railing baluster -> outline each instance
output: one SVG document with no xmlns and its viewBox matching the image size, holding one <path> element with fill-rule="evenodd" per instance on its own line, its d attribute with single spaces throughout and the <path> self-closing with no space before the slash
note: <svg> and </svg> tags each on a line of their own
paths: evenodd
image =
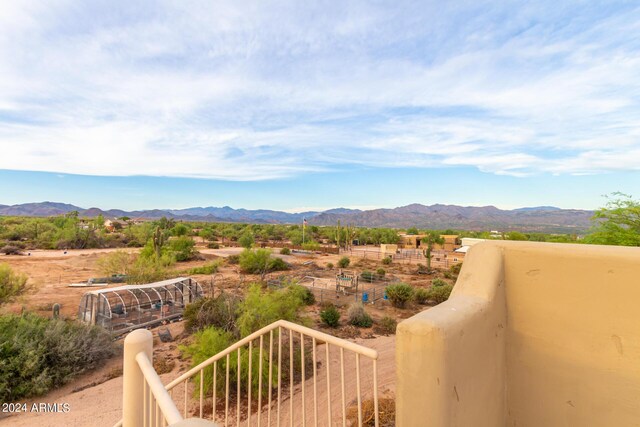
<svg viewBox="0 0 640 427">
<path fill-rule="evenodd" d="M 212 408 L 212 421 L 215 422 L 216 413 L 217 405 L 217 361 L 215 361 L 213 365 L 213 387 Z"/>
<path fill-rule="evenodd" d="M 240 423 L 240 412 L 241 390 L 241 348 L 237 348 L 237 393 L 236 416 L 236 426 L 239 427 Z"/>
<path fill-rule="evenodd" d="M 342 411 L 343 427 L 346 427 L 346 397 L 345 390 L 344 367 L 344 350 L 341 346 L 340 351 L 341 376 L 341 387 L 342 407 Z"/>
<path fill-rule="evenodd" d="M 272 374 L 273 352 L 273 329 L 270 332 L 270 339 L 269 362 L 269 368 L 268 399 L 268 421 L 267 425 L 270 427 L 271 425 L 271 416 L 272 394 Z"/>
<path fill-rule="evenodd" d="M 160 416 L 161 418 L 160 408 L 157 401 L 155 403 L 155 426 L 158 427 L 160 426 Z"/>
<path fill-rule="evenodd" d="M 290 405 L 289 403 L 290 411 L 290 427 L 293 427 L 293 365 L 294 362 L 293 357 L 293 331 L 289 328 L 289 351 L 290 361 L 289 365 L 290 375 L 290 384 L 289 395 Z"/>
<path fill-rule="evenodd" d="M 252 386 L 251 382 L 252 378 L 252 341 L 250 341 L 249 344 L 249 351 L 248 374 L 248 391 L 247 389 L 248 397 L 248 414 L 247 425 L 250 426 L 251 424 L 251 396 Z"/>
<path fill-rule="evenodd" d="M 330 425 L 332 424 L 332 412 L 330 395 L 331 395 L 330 367 L 330 350 L 329 348 L 330 344 L 326 341 L 326 365 L 327 387 L 327 405 L 328 417 L 327 424 Z"/>
<path fill-rule="evenodd" d="M 257 413 L 258 417 L 258 427 L 261 427 L 261 420 L 262 398 L 262 390 L 263 392 L 262 383 L 262 376 L 263 368 L 262 370 L 263 362 L 263 335 L 261 334 L 259 342 L 260 347 L 259 356 L 259 376 L 258 383 L 259 381 L 258 404 L 258 409 Z"/>
<path fill-rule="evenodd" d="M 148 417 L 147 407 L 148 409 L 148 392 L 149 394 L 148 387 L 149 389 L 146 379 L 143 382 L 143 426 L 146 427 L 148 422 L 147 415 Z"/>
<path fill-rule="evenodd" d="M 199 413 L 200 418 L 203 418 L 203 409 L 204 389 L 204 371 L 202 368 L 200 371 L 200 396 L 199 402 L 200 408 Z"/>
<path fill-rule="evenodd" d="M 184 393 L 184 418 L 188 417 L 187 416 L 187 408 L 188 390 L 188 385 L 189 379 L 187 379 L 185 380 Z"/>
<path fill-rule="evenodd" d="M 282 371 L 281 367 L 282 363 L 282 327 L 279 327 L 278 330 L 279 331 L 278 336 L 278 388 L 277 399 L 278 403 L 277 412 L 277 426 L 280 427 L 281 390 L 281 383 Z"/>
<path fill-rule="evenodd" d="M 378 395 L 377 372 L 377 360 L 373 358 L 373 385 L 374 391 L 373 389 L 374 399 L 374 411 L 375 423 L 375 427 L 379 427 L 379 418 Z"/>
<path fill-rule="evenodd" d="M 228 425 L 228 420 L 229 398 L 229 370 L 230 358 L 230 354 L 227 354 L 226 359 L 226 373 L 225 402 L 225 427 Z"/>
<path fill-rule="evenodd" d="M 316 339 L 314 336 L 312 339 L 312 343 L 313 373 L 313 379 L 314 401 L 314 426 L 317 427 L 318 425 L 318 414 L 317 391 L 317 366 Z"/>
<path fill-rule="evenodd" d="M 303 427 L 306 427 L 306 411 L 305 388 L 305 366 L 304 343 L 304 336 L 301 331 L 300 336 L 301 346 L 300 344 L 301 352 L 301 383 L 302 395 L 301 393 L 302 401 L 302 423 Z"/>
<path fill-rule="evenodd" d="M 362 411 L 361 396 L 360 373 L 360 354 L 356 352 L 356 378 L 357 394 L 358 416 L 358 426 L 361 427 L 362 425 Z"/>
</svg>

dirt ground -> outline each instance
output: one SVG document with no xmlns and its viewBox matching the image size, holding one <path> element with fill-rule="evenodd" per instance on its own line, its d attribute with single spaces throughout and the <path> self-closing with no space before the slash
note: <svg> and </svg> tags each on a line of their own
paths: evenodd
<svg viewBox="0 0 640 427">
<path fill-rule="evenodd" d="M 14 303 L 5 306 L 2 311 L 19 312 L 23 307 L 45 316 L 51 316 L 51 306 L 55 303 L 61 304 L 62 317 L 75 318 L 80 298 L 86 291 L 99 288 L 72 288 L 67 285 L 103 275 L 98 269 L 98 259 L 114 249 L 98 250 L 70 250 L 65 254 L 61 251 L 32 251 L 30 256 L 0 256 L 0 263 L 7 263 L 14 269 L 27 275 L 33 290 Z M 78 378 L 60 389 L 27 401 L 29 406 L 33 403 L 69 403 L 71 410 L 67 413 L 31 413 L 0 417 L 0 425 L 13 426 L 112 426 L 121 416 L 122 400 L 121 355 L 111 359 L 101 368 Z M 320 308 L 314 305 L 308 308 L 308 316 L 315 320 L 315 328 L 330 334 L 354 341 L 379 351 L 378 375 L 379 385 L 383 395 L 388 394 L 392 396 L 395 389 L 395 336 L 380 336 L 373 328 L 361 329 L 349 326 L 333 329 L 325 328 L 317 321 Z M 357 271 L 374 270 L 383 266 L 388 274 L 417 287 L 427 287 L 435 276 L 417 275 L 416 266 L 403 264 L 385 266 L 378 260 L 353 258 L 350 268 Z M 178 343 L 183 331 L 182 321 L 169 325 L 173 336 L 179 338 L 175 342 L 163 343 L 156 339 L 154 345 L 154 357 L 174 365 L 170 372 L 160 375 L 165 384 L 188 369 L 188 362 L 180 359 Z M 309 270 L 329 278 L 336 274 L 337 269 L 327 269 L 327 262 L 336 265 L 341 255 L 308 255 L 304 254 L 280 255 L 274 249 L 274 255 L 280 256 L 294 268 L 286 274 L 299 275 Z M 216 276 L 216 286 L 241 291 L 246 283 L 253 281 L 258 277 L 242 275 L 234 265 L 225 265 Z M 399 321 L 429 307 L 413 306 L 407 309 L 395 309 L 386 302 L 380 301 L 373 305 L 367 305 L 367 310 L 375 320 L 386 315 Z M 210 249 L 198 248 L 206 259 L 180 264 L 176 267 L 183 271 L 204 264 L 217 257 L 224 257 L 241 252 L 239 248 Z M 348 404 L 353 401 L 354 377 L 350 374 L 346 389 L 349 393 Z M 211 276 L 205 275 L 195 275 L 196 279 L 208 290 Z M 339 394 L 335 393 L 331 397 L 337 415 L 340 408 Z M 332 355 L 331 368 L 333 372 L 339 372 L 338 360 Z M 363 369 L 363 382 L 371 381 L 370 369 Z M 353 371 L 353 362 L 347 361 L 347 372 Z M 326 410 L 320 410 L 321 417 L 326 423 Z M 326 403 L 326 392 L 317 398 Z M 284 417 L 289 406 L 283 405 Z M 307 401 L 312 393 L 307 390 Z M 158 330 L 152 330 L 156 338 Z"/>
</svg>

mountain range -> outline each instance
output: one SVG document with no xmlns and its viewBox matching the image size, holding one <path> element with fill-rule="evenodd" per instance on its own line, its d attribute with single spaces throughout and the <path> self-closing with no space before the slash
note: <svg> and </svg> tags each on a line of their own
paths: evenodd
<svg viewBox="0 0 640 427">
<path fill-rule="evenodd" d="M 133 218 L 156 219 L 165 217 L 188 221 L 288 224 L 301 223 L 305 217 L 310 225 L 334 225 L 339 221 L 357 226 L 401 228 L 414 227 L 436 229 L 486 230 L 490 229 L 507 230 L 534 231 L 552 233 L 578 233 L 590 228 L 593 211 L 572 209 L 562 209 L 550 206 L 528 207 L 510 210 L 503 210 L 493 206 L 463 206 L 438 204 L 430 205 L 414 204 L 388 209 L 378 209 L 366 210 L 339 208 L 322 211 L 312 211 L 296 213 L 262 209 L 257 210 L 235 209 L 227 206 L 221 207 L 197 207 L 182 209 L 161 209 L 130 211 L 116 209 L 104 210 L 97 208 L 87 209 L 70 204 L 50 202 L 40 202 L 12 205 L 0 205 L 0 216 L 27 216 L 44 217 L 65 214 L 77 210 L 82 217 L 95 217 L 102 214 L 105 218 L 117 218 L 125 216 Z"/>
</svg>

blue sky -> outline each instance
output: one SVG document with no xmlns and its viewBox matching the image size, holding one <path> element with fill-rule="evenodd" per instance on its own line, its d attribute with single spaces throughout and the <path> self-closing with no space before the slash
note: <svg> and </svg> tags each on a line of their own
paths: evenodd
<svg viewBox="0 0 640 427">
<path fill-rule="evenodd" d="M 0 4 L 0 204 L 53 200 L 88 206 L 131 209 L 222 205 L 293 210 L 351 207 L 391 207 L 415 202 L 512 207 L 542 205 L 592 209 L 603 204 L 602 194 L 620 190 L 637 196 L 640 183 L 640 6 L 635 2 L 598 1 L 314 2 L 206 2 L 20 1 Z"/>
</svg>

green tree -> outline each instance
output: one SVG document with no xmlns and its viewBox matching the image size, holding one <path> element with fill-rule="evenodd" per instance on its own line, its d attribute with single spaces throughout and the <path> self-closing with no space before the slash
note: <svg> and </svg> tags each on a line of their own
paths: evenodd
<svg viewBox="0 0 640 427">
<path fill-rule="evenodd" d="M 418 229 L 416 227 L 412 227 L 408 229 L 407 228 L 406 234 L 411 235 L 418 235 L 419 233 Z"/>
<path fill-rule="evenodd" d="M 597 210 L 592 218 L 595 224 L 590 234 L 585 238 L 585 242 L 589 243 L 609 245 L 634 246 L 640 246 L 640 202 L 632 199 L 632 197 L 628 195 L 620 193 L 613 193 L 605 206 Z"/>
<path fill-rule="evenodd" d="M 255 240 L 252 234 L 248 232 L 245 232 L 238 240 L 239 244 L 246 249 L 250 249 L 254 244 Z"/>
</svg>

